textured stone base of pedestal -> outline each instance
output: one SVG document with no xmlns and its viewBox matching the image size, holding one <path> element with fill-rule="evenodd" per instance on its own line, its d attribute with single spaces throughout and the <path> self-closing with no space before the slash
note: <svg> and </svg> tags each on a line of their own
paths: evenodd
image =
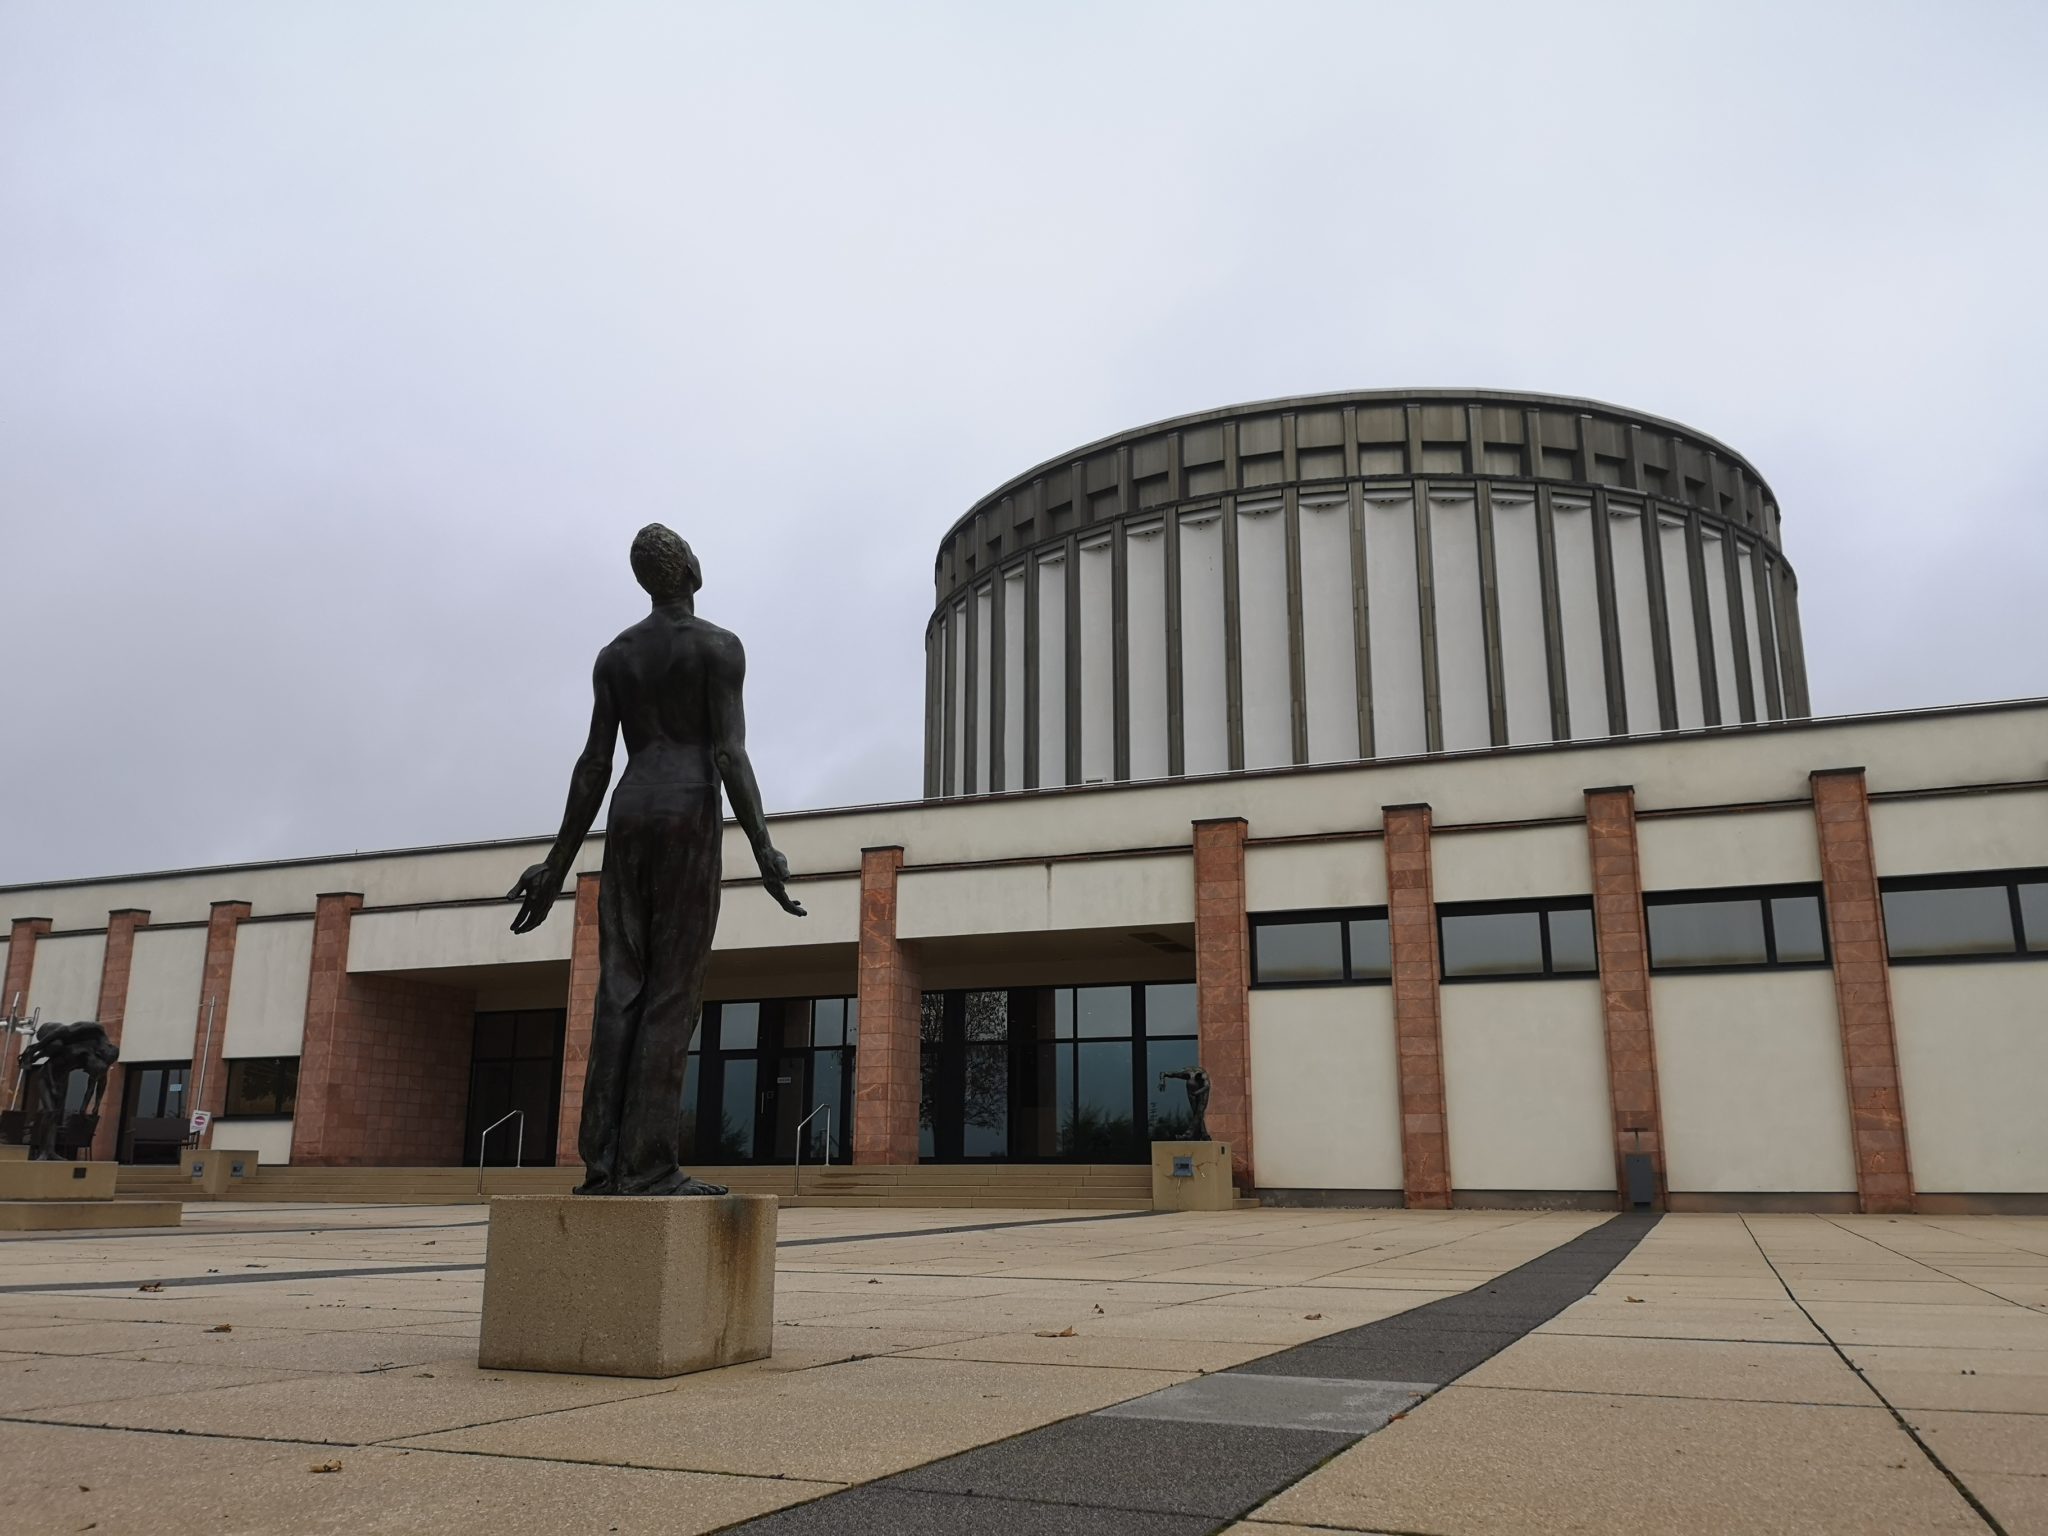
<svg viewBox="0 0 2048 1536">
<path fill-rule="evenodd" d="M 111 1162 L 9 1161 L 0 1164 L 0 1200 L 14 1201 L 35 1200 L 110 1200 L 114 1196 L 117 1165 Z"/>
<path fill-rule="evenodd" d="M 258 1154 L 253 1151 L 213 1148 L 201 1149 L 185 1149 L 180 1155 L 180 1168 L 187 1178 L 189 1192 L 208 1198 L 227 1198 L 232 1186 L 254 1176 L 258 1167 Z"/>
<path fill-rule="evenodd" d="M 182 1204 L 176 1201 L 96 1199 L 69 1200 L 35 1199 L 31 1200 L 0 1200 L 0 1231 L 43 1231 L 167 1227 L 182 1225 Z"/>
<path fill-rule="evenodd" d="M 0 1163 L 15 1161 L 24 1161 L 28 1160 L 30 1150 L 27 1146 L 15 1143 L 0 1143 Z"/>
<path fill-rule="evenodd" d="M 1155 1211 L 1220 1211 L 1234 1209 L 1235 1194 L 1229 1144 L 1215 1141 L 1156 1141 L 1152 1144 L 1152 1198 Z M 1185 1159 L 1187 1171 L 1175 1176 L 1177 1161 Z"/>
<path fill-rule="evenodd" d="M 731 1195 L 716 1197 L 506 1196 L 491 1200 L 479 1362 L 485 1368 L 663 1378 L 769 1357 L 772 1342 L 777 1201 L 772 1195 Z"/>
</svg>

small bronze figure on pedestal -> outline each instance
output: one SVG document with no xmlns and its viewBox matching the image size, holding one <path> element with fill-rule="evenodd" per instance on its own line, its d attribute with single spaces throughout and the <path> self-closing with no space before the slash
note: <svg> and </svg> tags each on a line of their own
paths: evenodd
<svg viewBox="0 0 2048 1536">
<path fill-rule="evenodd" d="M 1191 1126 L 1185 1140 L 1208 1141 L 1212 1139 L 1206 1127 L 1205 1115 L 1211 1094 L 1211 1082 L 1209 1074 L 1198 1066 L 1193 1068 L 1161 1073 L 1162 1080 L 1175 1079 L 1185 1082 L 1191 1117 Z"/>
<path fill-rule="evenodd" d="M 698 1012 L 720 901 L 722 821 L 721 785 L 753 849 L 765 888 L 789 913 L 801 917 L 805 909 L 787 894 L 788 863 L 770 843 L 745 739 L 742 699 L 744 653 L 737 637 L 696 617 L 693 600 L 702 583 L 699 563 L 685 541 L 663 525 L 650 524 L 637 534 L 630 553 L 635 575 L 652 599 L 652 612 L 607 645 L 596 660 L 590 736 L 575 768 L 562 826 L 546 860 L 526 870 L 507 898 L 523 902 L 511 930 L 524 934 L 541 924 L 564 885 L 610 783 L 615 740 L 623 730 L 629 761 L 610 803 L 599 897 L 599 978 L 578 1138 L 587 1175 L 577 1194 L 725 1194 L 724 1188 L 690 1178 L 679 1168 L 683 1089 L 689 1040 Z"/>
<path fill-rule="evenodd" d="M 119 1050 L 98 1022 L 84 1021 L 71 1024 L 43 1024 L 19 1058 L 19 1068 L 30 1091 L 27 1137 L 32 1161 L 63 1161 L 58 1139 L 63 1126 L 71 1072 L 84 1072 L 89 1087 L 79 1117 L 95 1128 L 105 1094 L 108 1069 L 119 1059 Z"/>
</svg>

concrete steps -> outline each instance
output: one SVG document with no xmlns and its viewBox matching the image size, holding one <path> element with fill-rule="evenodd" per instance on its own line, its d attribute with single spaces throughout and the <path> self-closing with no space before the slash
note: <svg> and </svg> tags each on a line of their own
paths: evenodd
<svg viewBox="0 0 2048 1536">
<path fill-rule="evenodd" d="M 788 1165 L 693 1169 L 694 1173 L 743 1193 L 778 1194 L 786 1203 L 820 1207 L 979 1208 L 1102 1210 L 1147 1209 L 1150 1205 L 1150 1170 L 1140 1165 L 997 1164 L 805 1167 L 799 1178 Z M 459 1167 L 415 1168 L 312 1167 L 271 1165 L 233 1187 L 233 1200 L 349 1204 L 475 1204 L 497 1194 L 566 1194 L 580 1178 L 580 1170 L 569 1168 L 485 1169 L 479 1190 L 479 1170 Z M 121 1167 L 116 1192 L 129 1199 L 189 1199 L 190 1180 L 176 1168 Z"/>
</svg>

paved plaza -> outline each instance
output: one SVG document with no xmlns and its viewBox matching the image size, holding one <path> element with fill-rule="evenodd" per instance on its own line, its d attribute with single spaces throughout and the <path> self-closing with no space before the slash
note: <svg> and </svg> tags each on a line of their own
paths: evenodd
<svg viewBox="0 0 2048 1536">
<path fill-rule="evenodd" d="M 799 1209 L 782 1213 L 773 1359 L 669 1382 L 484 1372 L 474 1364 L 486 1221 L 480 1207 L 189 1206 L 183 1230 L 0 1241 L 0 1528 L 10 1532 L 707 1532 L 738 1524 L 757 1532 L 1243 1532 L 2048 1531 L 2048 1218 L 1850 1218 L 1251 1210 L 1212 1215 Z"/>
</svg>

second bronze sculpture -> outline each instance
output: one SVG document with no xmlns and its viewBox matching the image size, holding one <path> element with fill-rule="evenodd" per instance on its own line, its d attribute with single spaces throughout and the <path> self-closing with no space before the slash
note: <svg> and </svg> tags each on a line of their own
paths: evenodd
<svg viewBox="0 0 2048 1536">
<path fill-rule="evenodd" d="M 765 889 L 793 916 L 805 911 L 787 892 L 788 863 L 770 843 L 744 735 L 744 653 L 737 637 L 695 616 L 702 571 L 687 543 L 667 527 L 651 523 L 637 534 L 630 553 L 634 574 L 653 601 L 650 613 L 607 645 L 596 659 L 590 734 L 575 767 L 561 828 L 546 859 L 526 870 L 508 896 L 523 903 L 511 929 L 522 934 L 540 925 L 569 878 L 610 782 L 615 742 L 623 732 L 629 761 L 610 802 L 599 896 L 599 977 L 579 1131 L 579 1151 L 587 1172 L 577 1194 L 723 1194 L 724 1188 L 688 1177 L 680 1167 L 682 1100 L 690 1035 L 697 1019 L 720 901 L 723 790 L 753 850 Z"/>
</svg>

